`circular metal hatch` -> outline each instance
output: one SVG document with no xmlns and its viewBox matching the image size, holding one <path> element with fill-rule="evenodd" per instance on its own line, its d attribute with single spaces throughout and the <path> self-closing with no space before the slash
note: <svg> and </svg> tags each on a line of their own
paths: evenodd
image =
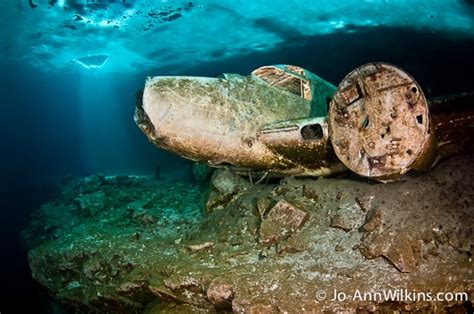
<svg viewBox="0 0 474 314">
<path fill-rule="evenodd" d="M 431 165 L 436 146 L 435 139 L 430 129 L 430 122 L 427 101 L 419 85 L 412 77 L 402 70 L 392 65 L 384 63 L 370 63 L 359 67 L 346 76 L 339 86 L 330 104 L 328 121 L 329 125 L 329 135 L 336 154 L 341 161 L 351 170 L 359 175 L 381 180 L 388 180 L 393 179 L 413 168 L 421 168 L 427 164 Z"/>
</svg>

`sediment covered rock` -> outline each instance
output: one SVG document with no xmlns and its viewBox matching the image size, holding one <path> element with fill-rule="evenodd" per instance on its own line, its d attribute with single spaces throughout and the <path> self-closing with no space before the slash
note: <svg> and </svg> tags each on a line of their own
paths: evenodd
<svg viewBox="0 0 474 314">
<path fill-rule="evenodd" d="M 289 237 L 303 225 L 308 215 L 306 212 L 301 210 L 287 201 L 282 199 L 271 208 L 266 218 L 262 222 L 260 228 L 260 243 L 269 246 Z"/>
<path fill-rule="evenodd" d="M 246 190 L 249 185 L 248 182 L 238 175 L 228 170 L 218 170 L 214 171 L 209 189 L 209 194 L 206 203 L 205 207 L 207 212 L 211 212 L 217 209 L 221 209 L 227 204 L 234 200 Z"/>
<path fill-rule="evenodd" d="M 474 280 L 472 255 L 474 248 L 474 155 L 444 161 L 430 173 L 405 176 L 402 181 L 389 184 L 375 183 L 353 178 L 309 179 L 286 178 L 279 183 L 266 184 L 252 184 L 230 172 L 215 173 L 211 188 L 220 199 L 219 207 L 204 213 L 198 203 L 202 192 L 197 186 L 137 178 L 105 178 L 98 184 L 96 179 L 75 182 L 76 187 L 69 187 L 69 196 L 43 206 L 35 213 L 31 226 L 23 234 L 30 248 L 29 259 L 34 278 L 49 289 L 52 295 L 62 303 L 80 310 L 117 312 L 180 313 L 186 312 L 209 313 L 228 311 L 239 313 L 275 313 L 383 311 L 450 311 L 468 312 L 471 304 L 462 297 L 474 298 Z M 411 292 L 451 292 L 460 294 L 449 301 L 412 300 L 378 297 L 388 291 L 404 291 Z M 83 215 L 77 208 L 76 200 L 81 195 L 101 199 L 106 206 L 91 215 Z M 153 221 L 143 222 L 142 217 L 152 217 Z M 357 298 L 358 293 L 366 293 L 366 298 Z"/>
</svg>

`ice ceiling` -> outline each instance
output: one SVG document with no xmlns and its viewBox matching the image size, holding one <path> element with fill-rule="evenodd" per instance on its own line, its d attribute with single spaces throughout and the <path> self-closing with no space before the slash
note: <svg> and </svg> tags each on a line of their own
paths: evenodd
<svg viewBox="0 0 474 314">
<path fill-rule="evenodd" d="M 149 68 L 166 70 L 175 67 L 184 70 L 188 66 L 258 50 L 268 50 L 284 42 L 298 43 L 298 38 L 334 32 L 354 32 L 365 27 L 387 26 L 392 27 L 406 26 L 474 36 L 474 0 L 435 0 L 425 1 L 403 0 L 396 1 L 382 0 L 306 0 L 196 0 L 192 1 L 160 0 L 2 0 L 0 6 L 3 15 L 0 32 L 2 37 L 1 50 L 3 60 L 13 60 L 22 62 L 46 71 L 72 69 L 91 71 L 132 71 Z"/>
</svg>

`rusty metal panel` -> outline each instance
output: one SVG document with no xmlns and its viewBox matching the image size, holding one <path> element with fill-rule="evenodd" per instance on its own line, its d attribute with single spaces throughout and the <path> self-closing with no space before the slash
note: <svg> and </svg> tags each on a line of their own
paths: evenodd
<svg viewBox="0 0 474 314">
<path fill-rule="evenodd" d="M 267 125 L 258 131 L 258 140 L 264 144 L 270 149 L 276 153 L 297 163 L 307 168 L 311 168 L 316 169 L 322 167 L 329 167 L 338 162 L 337 158 L 334 154 L 328 138 L 328 130 L 326 118 L 317 117 L 315 118 L 308 118 L 284 121 Z"/>
<path fill-rule="evenodd" d="M 434 162 L 437 156 L 436 147 L 436 139 L 432 130 L 427 101 L 418 83 L 404 71 L 392 65 L 384 63 L 371 63 L 359 67 L 353 71 L 341 82 L 335 95 L 331 102 L 329 112 L 329 133 L 336 155 L 348 168 L 359 175 L 380 180 L 391 180 L 396 178 L 411 169 L 423 170 L 429 168 Z"/>
<path fill-rule="evenodd" d="M 432 117 L 433 124 L 438 142 L 440 157 L 448 157 L 454 155 L 472 151 L 474 150 L 474 92 L 465 92 L 461 93 L 437 98 L 430 100 L 430 110 Z"/>
</svg>

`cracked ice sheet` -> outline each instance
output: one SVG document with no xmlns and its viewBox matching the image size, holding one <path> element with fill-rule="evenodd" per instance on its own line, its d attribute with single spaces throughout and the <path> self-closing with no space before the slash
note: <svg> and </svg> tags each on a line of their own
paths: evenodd
<svg viewBox="0 0 474 314">
<path fill-rule="evenodd" d="M 0 3 L 0 10 L 3 15 L 0 26 L 0 35 L 3 39 L 0 52 L 4 60 L 22 62 L 46 71 L 71 69 L 96 70 L 84 68 L 74 60 L 100 55 L 108 56 L 107 62 L 101 67 L 100 71 L 122 72 L 175 67 L 175 72 L 201 63 L 256 51 L 266 51 L 284 42 L 297 42 L 299 38 L 335 32 L 357 32 L 359 28 L 380 26 L 421 28 L 436 32 L 455 32 L 462 35 L 474 36 L 474 10 L 467 0 L 400 1 L 374 0 L 303 1 L 299 0 L 248 1 L 220 0 L 170 1 L 120 0 L 91 4 L 84 0 L 61 0 L 50 6 L 47 0 L 31 0 L 37 6 L 33 9 L 27 0 L 9 1 Z"/>
</svg>

